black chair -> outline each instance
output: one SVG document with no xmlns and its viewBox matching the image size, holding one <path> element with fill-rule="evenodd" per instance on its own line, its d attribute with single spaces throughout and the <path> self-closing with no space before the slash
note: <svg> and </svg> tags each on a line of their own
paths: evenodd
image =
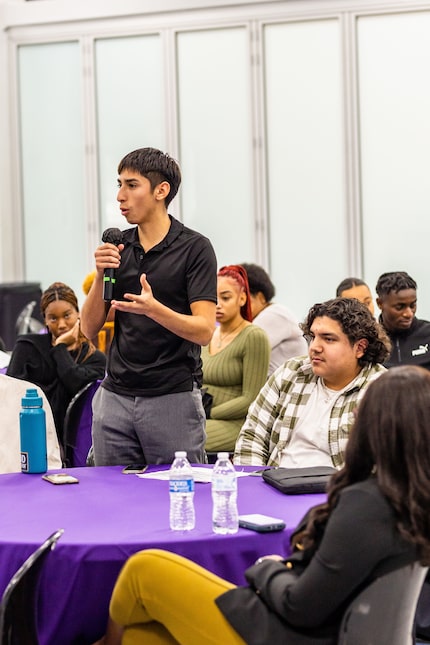
<svg viewBox="0 0 430 645">
<path fill-rule="evenodd" d="M 414 619 L 419 595 L 428 569 L 416 563 L 400 568 L 376 579 L 352 600 L 344 614 L 339 633 L 338 645 L 411 645 L 415 644 L 414 625 Z"/>
<path fill-rule="evenodd" d="M 68 406 L 66 412 L 63 429 L 63 439 L 64 459 L 66 467 L 74 467 L 85 466 L 88 453 L 92 443 L 91 431 L 92 427 L 92 400 L 95 393 L 100 385 L 101 381 L 97 380 L 89 383 L 85 386 L 73 397 Z"/>
<path fill-rule="evenodd" d="M 0 602 L 0 631 L 1 645 L 38 645 L 37 624 L 37 592 L 40 572 L 46 557 L 63 533 L 65 529 L 60 529 L 55 532 L 32 554 L 28 558 L 11 579 L 4 592 Z"/>
</svg>

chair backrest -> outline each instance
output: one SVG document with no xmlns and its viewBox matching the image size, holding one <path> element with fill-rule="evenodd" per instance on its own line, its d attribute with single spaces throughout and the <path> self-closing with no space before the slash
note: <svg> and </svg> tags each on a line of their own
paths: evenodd
<svg viewBox="0 0 430 645">
<path fill-rule="evenodd" d="M 112 342 L 114 331 L 114 321 L 107 321 L 99 332 L 97 336 L 97 348 L 104 353 L 107 354 L 109 353 L 110 346 Z"/>
<path fill-rule="evenodd" d="M 85 466 L 87 457 L 92 441 L 91 435 L 92 423 L 92 400 L 95 393 L 100 385 L 101 381 L 97 380 L 89 383 L 80 390 L 71 400 L 66 411 L 63 432 L 65 466 L 72 467 Z"/>
<path fill-rule="evenodd" d="M 37 333 L 44 329 L 44 325 L 37 319 L 32 317 L 33 311 L 36 305 L 36 301 L 34 300 L 28 303 L 21 311 L 18 315 L 15 325 L 16 335 L 19 335 L 31 333 Z"/>
<path fill-rule="evenodd" d="M 6 588 L 0 602 L 0 645 L 38 645 L 37 626 L 37 591 L 40 571 L 46 557 L 63 533 L 65 529 L 60 529 L 55 532 L 32 554 L 28 558 L 13 576 Z"/>
<path fill-rule="evenodd" d="M 419 595 L 427 570 L 418 563 L 413 563 L 393 571 L 376 579 L 357 596 L 352 601 L 344 613 L 339 633 L 338 645 L 411 645 L 415 643 L 414 628 L 414 618 Z"/>
<path fill-rule="evenodd" d="M 425 639 L 426 641 L 430 641 L 430 572 L 428 572 L 424 581 L 418 601 L 416 615 L 415 619 L 416 635 L 421 638 Z"/>
</svg>

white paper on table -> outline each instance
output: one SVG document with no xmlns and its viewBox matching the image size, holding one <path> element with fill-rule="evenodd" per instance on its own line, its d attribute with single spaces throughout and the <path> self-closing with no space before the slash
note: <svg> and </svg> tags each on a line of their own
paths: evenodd
<svg viewBox="0 0 430 645">
<path fill-rule="evenodd" d="M 208 468 L 192 466 L 193 475 L 195 483 L 210 483 L 212 479 L 212 468 Z M 138 478 L 148 479 L 169 480 L 169 470 L 168 470 L 156 471 L 147 473 L 137 474 Z M 245 476 L 251 474 L 248 472 L 244 472 L 240 471 L 236 473 L 237 477 Z"/>
</svg>

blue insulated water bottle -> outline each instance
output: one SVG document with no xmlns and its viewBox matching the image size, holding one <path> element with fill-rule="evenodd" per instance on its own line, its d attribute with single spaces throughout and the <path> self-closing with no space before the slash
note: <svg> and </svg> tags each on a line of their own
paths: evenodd
<svg viewBox="0 0 430 645">
<path fill-rule="evenodd" d="M 25 397 L 22 398 L 22 408 L 20 412 L 20 433 L 21 455 L 21 469 L 23 473 L 44 473 L 47 469 L 46 423 L 45 412 L 42 407 L 42 399 L 38 394 L 37 389 L 27 389 Z"/>
</svg>

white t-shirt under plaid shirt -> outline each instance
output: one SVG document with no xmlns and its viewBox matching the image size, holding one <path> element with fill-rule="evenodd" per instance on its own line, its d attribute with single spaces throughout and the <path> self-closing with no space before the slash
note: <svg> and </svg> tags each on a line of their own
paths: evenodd
<svg viewBox="0 0 430 645">
<path fill-rule="evenodd" d="M 292 434 L 291 439 L 281 452 L 280 467 L 296 468 L 305 466 L 333 466 L 328 439 L 328 430 L 331 410 L 338 396 L 342 395 L 344 391 L 350 388 L 350 383 L 339 391 L 333 390 L 326 387 L 322 378 L 318 378 L 317 383 L 310 396 L 307 405 L 303 407 Z"/>
<path fill-rule="evenodd" d="M 237 439 L 234 457 L 234 463 L 238 465 L 262 465 L 279 466 L 283 449 L 289 445 L 299 419 L 319 379 L 313 372 L 309 357 L 293 358 L 277 369 L 263 387 L 255 401 L 250 406 L 247 417 Z M 368 384 L 377 378 L 386 370 L 381 364 L 363 366 L 359 374 L 336 399 L 330 411 L 327 430 L 329 452 L 332 466 L 341 468 L 344 461 L 344 451 L 354 419 L 353 412 L 358 402 L 362 397 Z M 300 465 L 305 466 L 310 465 L 306 463 Z"/>
</svg>

